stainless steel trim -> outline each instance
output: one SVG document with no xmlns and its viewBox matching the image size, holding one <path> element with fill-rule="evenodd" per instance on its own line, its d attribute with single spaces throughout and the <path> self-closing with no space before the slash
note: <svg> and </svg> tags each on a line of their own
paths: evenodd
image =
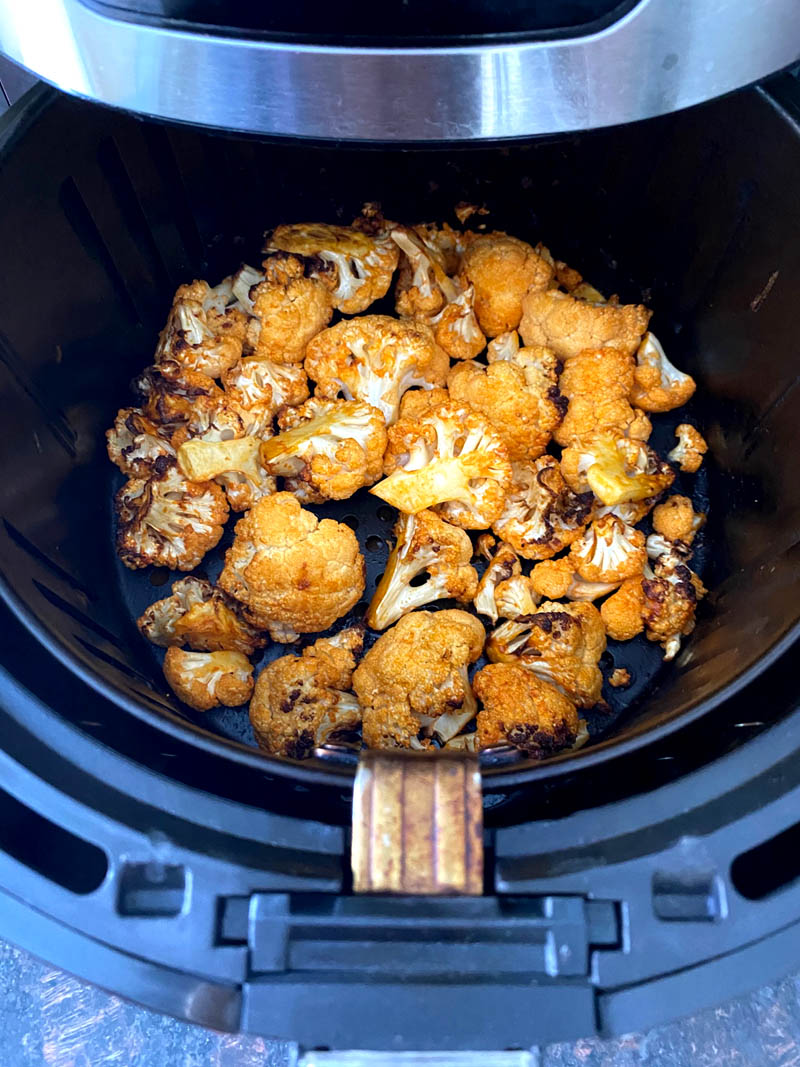
<svg viewBox="0 0 800 1067">
<path fill-rule="evenodd" d="M 570 39 L 426 49 L 355 49 L 279 43 L 261 39 L 169 30 L 105 17 L 76 0 L 0 0 L 0 51 L 65 91 L 110 105 L 168 119 L 245 132 L 315 138 L 378 141 L 467 141 L 513 138 L 619 124 L 677 110 L 740 87 L 794 62 L 800 55 L 800 10 L 797 0 L 643 0 L 624 18 L 596 34 Z"/>
</svg>

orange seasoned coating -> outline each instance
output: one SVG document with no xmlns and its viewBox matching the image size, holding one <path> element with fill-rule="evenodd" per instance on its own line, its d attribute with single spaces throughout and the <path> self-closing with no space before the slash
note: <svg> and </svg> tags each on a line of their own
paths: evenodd
<svg viewBox="0 0 800 1067">
<path fill-rule="evenodd" d="M 644 442 L 625 437 L 614 431 L 605 431 L 575 441 L 563 450 L 560 464 L 561 472 L 568 485 L 576 492 L 592 491 L 602 505 L 612 507 L 629 502 L 649 500 L 671 485 L 675 476 L 674 471 Z"/>
<path fill-rule="evenodd" d="M 641 573 L 647 561 L 645 535 L 614 516 L 609 515 L 592 522 L 580 539 L 571 544 L 569 559 L 579 577 L 590 582 L 618 582 Z"/>
<path fill-rule="evenodd" d="M 631 437 L 647 440 L 652 429 L 649 419 L 640 412 L 635 412 L 628 399 L 633 384 L 634 362 L 632 357 L 612 347 L 583 350 L 567 362 L 559 381 L 559 390 L 570 401 L 562 423 L 555 428 L 554 437 L 560 445 L 567 446 L 575 439 L 606 430 L 614 430 Z"/>
<path fill-rule="evenodd" d="M 696 384 L 691 376 L 676 369 L 667 358 L 663 348 L 654 335 L 648 331 L 637 351 L 634 380 L 630 395 L 631 403 L 648 412 L 666 412 L 685 404 L 695 392 Z"/>
<path fill-rule="evenodd" d="M 256 329 L 247 333 L 253 344 L 255 357 L 279 364 L 296 364 L 303 361 L 307 343 L 328 325 L 333 312 L 332 297 L 327 287 L 320 281 L 307 276 L 303 260 L 293 255 L 278 253 L 264 260 L 264 278 L 249 289 L 250 310 L 258 324 Z"/>
<path fill-rule="evenodd" d="M 552 557 L 579 537 L 589 521 L 593 503 L 591 493 L 575 493 L 566 483 L 560 471 L 558 461 L 548 455 L 543 455 L 532 464 L 512 464 L 512 481 L 502 513 L 491 526 L 496 535 L 509 543 L 523 558 L 539 560 Z"/>
<path fill-rule="evenodd" d="M 188 647 L 196 651 L 237 651 L 249 656 L 266 644 L 266 635 L 252 627 L 243 619 L 237 605 L 219 589 L 206 580 L 191 576 L 178 580 L 173 584 L 171 595 L 150 605 L 137 621 L 137 625 L 144 636 L 154 644 L 164 647 Z"/>
<path fill-rule="evenodd" d="M 158 365 L 147 368 L 135 382 L 135 387 L 142 398 L 142 411 L 145 417 L 158 427 L 158 432 L 168 438 L 174 448 L 189 438 L 200 437 L 211 440 L 220 440 L 241 435 L 243 431 L 242 422 L 237 413 L 230 408 L 224 393 L 208 375 L 187 369 L 174 361 L 165 361 Z"/>
<path fill-rule="evenodd" d="M 164 676 L 170 687 L 179 699 L 197 711 L 207 711 L 221 705 L 235 707 L 248 702 L 253 691 L 253 671 L 249 660 L 241 652 L 231 651 L 195 652 L 172 646 L 167 649 L 163 666 Z"/>
<path fill-rule="evenodd" d="M 532 581 L 528 576 L 517 574 L 499 582 L 495 590 L 495 600 L 499 617 L 507 619 L 515 619 L 535 613 L 541 597 L 535 588 Z"/>
<path fill-rule="evenodd" d="M 483 705 L 477 716 L 477 730 L 480 749 L 510 743 L 533 759 L 545 759 L 573 745 L 578 737 L 579 718 L 574 704 L 560 691 L 521 666 L 513 663 L 494 663 L 486 666 L 476 673 L 473 683 L 475 694 Z"/>
<path fill-rule="evenodd" d="M 584 350 L 612 346 L 626 356 L 631 356 L 637 350 L 652 313 L 642 305 L 621 305 L 588 303 L 556 290 L 541 292 L 533 290 L 526 294 L 522 302 L 523 312 L 519 326 L 525 345 L 547 345 L 563 360 L 569 360 Z"/>
<path fill-rule="evenodd" d="M 301 364 L 281 364 L 255 357 L 244 358 L 225 372 L 222 377 L 225 394 L 229 405 L 241 418 L 245 435 L 271 436 L 273 417 L 283 405 L 294 406 L 300 404 L 309 397 L 308 381 Z"/>
<path fill-rule="evenodd" d="M 176 292 L 166 325 L 161 333 L 153 362 L 175 361 L 187 370 L 203 373 L 214 379 L 241 357 L 246 316 L 239 308 L 225 308 L 225 300 L 233 297 L 228 288 L 222 296 L 202 281 L 181 286 Z"/>
<path fill-rule="evenodd" d="M 705 520 L 705 515 L 701 513 L 695 513 L 691 500 L 686 496 L 674 495 L 669 497 L 655 508 L 653 512 L 653 527 L 656 533 L 661 535 L 669 541 L 680 541 L 688 545 L 692 543 L 697 531 L 702 525 Z"/>
<path fill-rule="evenodd" d="M 468 245 L 461 260 L 461 271 L 475 290 L 475 311 L 482 331 L 490 338 L 519 327 L 523 309 L 523 299 L 526 293 L 546 290 L 553 276 L 553 267 L 526 242 L 500 232 L 474 236 Z"/>
<path fill-rule="evenodd" d="M 698 603 L 707 592 L 701 580 L 677 555 L 666 554 L 660 556 L 654 563 L 654 577 L 642 579 L 643 601 L 642 615 L 648 640 L 659 642 L 664 650 L 664 660 L 672 660 L 679 650 L 681 637 L 692 632 L 695 625 L 695 614 Z"/>
<path fill-rule="evenodd" d="M 123 408 L 118 413 L 112 428 L 106 432 L 107 452 L 110 459 L 124 474 L 137 477 L 147 477 L 154 469 L 158 460 L 162 466 L 165 461 L 175 458 L 175 450 L 168 439 L 161 434 L 161 429 L 138 408 Z"/>
<path fill-rule="evenodd" d="M 615 688 L 625 687 L 630 684 L 631 676 L 630 672 L 624 668 L 616 668 L 609 676 L 608 680 L 610 685 Z"/>
<path fill-rule="evenodd" d="M 531 587 L 536 594 L 550 600 L 565 598 L 574 601 L 594 601 L 616 590 L 620 581 L 593 581 L 585 580 L 576 573 L 573 561 L 569 555 L 558 559 L 545 560 L 535 565 L 530 574 Z"/>
<path fill-rule="evenodd" d="M 436 387 L 429 389 L 412 389 L 403 394 L 399 408 L 399 419 L 409 419 L 413 420 L 441 404 L 450 400 L 450 395 L 446 387 Z"/>
<path fill-rule="evenodd" d="M 644 593 L 642 587 L 642 575 L 625 580 L 618 590 L 601 605 L 600 611 L 608 636 L 614 640 L 623 641 L 629 640 L 641 633 L 644 628 L 642 613 L 644 605 Z"/>
<path fill-rule="evenodd" d="M 675 433 L 679 443 L 668 453 L 667 458 L 673 463 L 677 463 L 683 472 L 694 473 L 699 470 L 708 447 L 706 441 L 696 428 L 689 424 L 684 423 L 677 426 Z"/>
</svg>

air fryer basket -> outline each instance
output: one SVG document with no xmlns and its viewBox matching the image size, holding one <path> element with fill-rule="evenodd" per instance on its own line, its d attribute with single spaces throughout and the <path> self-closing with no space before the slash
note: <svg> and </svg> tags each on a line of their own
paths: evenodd
<svg viewBox="0 0 800 1067">
<path fill-rule="evenodd" d="M 690 414 L 709 437 L 712 457 L 695 488 L 699 506 L 713 505 L 699 560 L 712 594 L 678 666 L 661 671 L 658 648 L 639 642 L 632 689 L 625 698 L 608 691 L 618 710 L 631 704 L 615 731 L 593 720 L 594 731 L 613 735 L 579 759 L 611 756 L 653 730 L 668 729 L 720 700 L 787 644 L 797 623 L 797 518 L 800 499 L 792 446 L 798 407 L 793 351 L 793 296 L 799 274 L 800 224 L 789 174 L 800 170 L 797 127 L 759 90 L 646 124 L 529 145 L 475 150 L 375 150 L 259 142 L 152 124 L 39 91 L 4 146 L 0 222 L 4 264 L 0 375 L 5 476 L 0 483 L 0 567 L 7 601 L 57 656 L 125 709 L 204 748 L 226 743 L 228 756 L 300 780 L 313 780 L 314 767 L 277 766 L 249 748 L 245 713 L 227 711 L 193 719 L 166 691 L 153 651 L 140 639 L 133 621 L 145 605 L 163 594 L 164 573 L 130 575 L 117 564 L 111 545 L 110 497 L 118 483 L 104 454 L 103 432 L 128 398 L 127 383 L 148 361 L 176 284 L 196 276 L 217 280 L 242 260 L 257 261 L 263 227 L 291 219 L 348 220 L 366 199 L 380 199 L 390 218 L 448 218 L 459 199 L 488 205 L 491 226 L 545 242 L 601 289 L 656 308 L 654 328 L 677 364 L 695 374 L 700 386 Z M 391 519 L 371 502 L 357 511 L 347 500 L 331 512 L 355 523 L 367 557 L 371 584 L 382 568 Z M 656 445 L 668 448 L 670 419 L 663 419 Z M 219 571 L 220 550 L 210 557 L 208 574 Z M 558 773 L 559 762 L 538 773 Z"/>
</svg>

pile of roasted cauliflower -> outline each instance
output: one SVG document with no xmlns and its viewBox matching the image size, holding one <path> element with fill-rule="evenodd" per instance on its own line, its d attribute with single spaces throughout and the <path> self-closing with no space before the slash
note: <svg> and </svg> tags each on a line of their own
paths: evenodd
<svg viewBox="0 0 800 1067">
<path fill-rule="evenodd" d="M 608 637 L 623 642 L 643 633 L 671 660 L 692 628 L 704 585 L 690 566 L 693 539 L 705 519 L 685 496 L 668 494 L 676 471 L 697 472 L 707 447 L 695 426 L 679 424 L 675 446 L 664 459 L 650 446 L 651 416 L 682 406 L 696 390 L 693 379 L 675 368 L 648 327 L 651 311 L 602 295 L 550 252 L 504 233 L 389 222 L 373 204 L 350 225 L 284 224 L 268 234 L 261 269 L 245 266 L 213 288 L 201 280 L 178 288 L 151 366 L 137 380 L 138 405 L 121 410 L 107 436 L 109 456 L 128 479 L 116 496 L 118 554 L 125 565 L 192 571 L 220 540 L 231 511 L 241 514 L 218 581 L 184 576 L 138 620 L 143 636 L 166 649 L 163 674 L 180 701 L 199 711 L 246 704 L 259 746 L 274 754 L 301 760 L 326 741 L 425 750 L 512 745 L 537 760 L 581 744 L 588 734 L 581 712 L 602 705 L 600 660 Z M 314 515 L 313 506 L 364 490 L 397 510 L 393 548 L 362 624 L 331 632 L 363 597 L 366 563 L 350 526 Z M 326 634 L 298 652 L 273 660 L 255 678 L 251 660 L 270 642 L 292 643 L 309 634 Z M 394 285 L 395 315 L 367 313 Z M 627 685 L 630 673 L 618 667 L 610 684 Z M 463 607 L 420 610 L 441 599 Z M 484 654 L 489 664 L 469 673 Z"/>
</svg>

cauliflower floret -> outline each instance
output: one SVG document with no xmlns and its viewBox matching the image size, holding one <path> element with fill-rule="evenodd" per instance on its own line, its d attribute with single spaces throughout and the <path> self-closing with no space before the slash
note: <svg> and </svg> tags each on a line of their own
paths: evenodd
<svg viewBox="0 0 800 1067">
<path fill-rule="evenodd" d="M 286 655 L 268 664 L 258 676 L 250 706 L 250 718 L 259 746 L 269 753 L 298 760 L 309 757 L 315 748 L 338 737 L 349 739 L 360 725 L 361 714 L 357 699 L 349 692 L 355 660 L 363 645 L 363 629 L 350 628 L 329 639 L 320 639 L 302 651 L 300 656 Z"/>
<path fill-rule="evenodd" d="M 260 460 L 271 473 L 289 478 L 297 487 L 310 490 L 310 497 L 316 500 L 347 498 L 364 486 L 372 484 L 381 476 L 383 459 L 387 438 L 383 417 L 377 409 L 359 401 L 322 400 L 315 397 L 296 408 L 285 408 L 278 418 L 281 434 L 263 443 Z"/>
<path fill-rule="evenodd" d="M 660 343 L 652 333 L 647 332 L 637 351 L 633 385 L 630 394 L 631 403 L 648 412 L 665 412 L 685 404 L 695 392 L 696 383 L 690 376 L 677 370 L 668 360 Z"/>
<path fill-rule="evenodd" d="M 160 336 L 154 359 L 156 364 L 166 361 L 174 361 L 189 370 L 205 374 L 212 378 L 219 377 L 223 371 L 237 362 L 241 355 L 246 317 L 240 309 L 220 307 L 221 302 L 233 294 L 224 282 L 224 294 L 210 288 L 205 282 L 196 281 L 190 285 L 181 286 L 177 291 L 165 326 Z"/>
<path fill-rule="evenodd" d="M 188 652 L 174 646 L 167 649 L 163 666 L 164 676 L 170 687 L 179 699 L 197 711 L 207 711 L 221 705 L 234 707 L 247 703 L 253 691 L 253 670 L 249 661 L 242 653 L 234 651 Z"/>
<path fill-rule="evenodd" d="M 587 349 L 595 349 L 610 345 L 629 357 L 634 354 L 647 327 L 652 312 L 641 305 L 622 305 L 589 303 L 557 290 L 540 291 L 532 290 L 525 295 L 522 304 L 523 313 L 519 324 L 520 332 L 526 345 L 545 345 L 553 349 L 559 358 L 567 360 Z"/>
<path fill-rule="evenodd" d="M 353 676 L 353 687 L 362 709 L 364 742 L 368 747 L 429 749 L 432 735 L 442 742 L 450 741 L 474 717 L 477 707 L 466 668 L 480 656 L 485 638 L 484 628 L 477 619 L 461 610 L 443 610 L 434 612 L 419 611 L 403 616 L 393 628 L 382 634 L 360 663 Z"/>
<path fill-rule="evenodd" d="M 599 611 L 590 603 L 573 603 L 565 604 L 543 601 L 535 613 L 520 620 L 502 623 L 489 637 L 485 652 L 491 662 L 517 663 L 558 688 L 578 707 L 594 707 L 601 699 L 602 676 L 597 664 L 606 647 L 605 630 Z"/>
<path fill-rule="evenodd" d="M 635 526 L 647 516 L 654 507 L 658 498 L 654 496 L 638 501 L 626 501 L 610 506 L 604 505 L 596 500 L 592 515 L 593 519 L 601 518 L 608 515 L 614 515 L 630 526 Z"/>
<path fill-rule="evenodd" d="M 575 572 L 573 560 L 568 556 L 555 560 L 545 560 L 539 563 L 532 569 L 530 577 L 531 586 L 535 593 L 549 600 L 554 600 L 564 598 L 575 601 L 593 601 L 610 593 L 617 589 L 620 583 L 616 581 L 609 582 L 601 581 L 585 581 Z"/>
<path fill-rule="evenodd" d="M 666 456 L 671 462 L 679 464 L 681 471 L 685 472 L 694 473 L 700 468 L 704 456 L 708 449 L 708 445 L 697 429 L 689 424 L 681 424 L 674 430 L 679 443 Z"/>
<path fill-rule="evenodd" d="M 266 636 L 247 624 L 233 605 L 224 594 L 207 580 L 189 576 L 173 583 L 171 596 L 151 604 L 137 621 L 137 625 L 144 636 L 153 643 L 162 647 L 185 646 L 197 651 L 237 651 L 249 656 L 266 644 Z"/>
<path fill-rule="evenodd" d="M 642 587 L 642 575 L 625 580 L 618 590 L 601 605 L 600 613 L 608 635 L 613 640 L 623 641 L 630 640 L 642 632 L 644 625 L 642 614 L 644 605 L 644 595 Z"/>
<path fill-rule="evenodd" d="M 285 251 L 309 260 L 307 271 L 311 278 L 318 279 L 329 289 L 333 306 L 344 314 L 353 315 L 362 312 L 388 291 L 399 257 L 399 249 L 389 235 L 392 225 L 377 219 L 378 224 L 359 228 L 312 223 L 278 226 L 267 239 L 266 252 Z M 370 228 L 372 233 L 362 231 Z"/>
<path fill-rule="evenodd" d="M 486 339 L 478 323 L 474 308 L 474 287 L 459 282 L 459 291 L 457 296 L 446 304 L 440 313 L 430 319 L 429 323 L 433 329 L 436 342 L 452 359 L 463 360 L 473 359 L 486 347 Z"/>
<path fill-rule="evenodd" d="M 631 681 L 631 674 L 626 668 L 616 668 L 609 676 L 608 680 L 610 685 L 615 688 L 624 687 L 628 686 Z"/>
<path fill-rule="evenodd" d="M 255 627 L 268 630 L 274 641 L 291 642 L 301 633 L 312 633 L 326 630 L 357 603 L 365 588 L 365 564 L 354 533 L 349 527 L 330 519 L 318 520 L 312 513 L 302 508 L 292 493 L 280 492 L 261 500 L 236 524 L 234 542 L 226 554 L 225 565 L 218 581 L 220 587 L 242 605 L 246 619 Z"/>
<path fill-rule="evenodd" d="M 159 434 L 159 427 L 136 408 L 123 408 L 118 413 L 113 427 L 106 432 L 108 457 L 126 475 L 146 478 L 160 460 L 162 467 L 165 460 L 174 459 L 175 451 L 169 441 Z"/>
<path fill-rule="evenodd" d="M 418 224 L 411 228 L 428 250 L 432 252 L 448 276 L 454 276 L 459 273 L 463 254 L 466 248 L 476 235 L 471 231 L 456 231 L 446 221 L 440 225 L 435 223 Z"/>
<path fill-rule="evenodd" d="M 530 244 L 502 233 L 475 235 L 467 246 L 461 261 L 461 271 L 475 290 L 475 309 L 481 329 L 490 338 L 519 327 L 525 294 L 547 290 L 553 276 L 553 267 L 536 253 Z"/>
<path fill-rule="evenodd" d="M 181 444 L 178 450 L 178 467 L 190 481 L 203 483 L 217 480 L 224 488 L 230 505 L 236 512 L 250 509 L 255 502 L 275 492 L 277 484 L 260 459 L 260 449 L 264 440 L 259 437 L 247 436 L 230 440 L 214 441 L 192 439 Z"/>
<path fill-rule="evenodd" d="M 541 597 L 536 591 L 530 578 L 522 574 L 518 574 L 498 583 L 495 592 L 495 600 L 499 617 L 507 619 L 515 619 L 535 613 Z"/>
<path fill-rule="evenodd" d="M 444 385 L 449 367 L 448 356 L 436 343 L 429 327 L 419 323 L 397 320 L 385 315 L 367 315 L 356 319 L 344 320 L 315 337 L 308 345 L 305 366 L 307 374 L 316 383 L 316 395 L 330 399 L 343 395 L 348 399 L 357 399 L 380 409 L 388 426 L 397 420 L 401 396 L 412 386 L 427 388 Z"/>
<path fill-rule="evenodd" d="M 173 448 L 177 448 L 183 441 L 196 437 L 211 440 L 224 440 L 239 436 L 243 433 L 242 419 L 230 408 L 224 393 L 208 375 L 185 369 L 172 360 L 147 369 L 135 383 L 143 399 L 143 414 L 159 427 L 159 432 L 168 437 Z"/>
<path fill-rule="evenodd" d="M 674 495 L 667 498 L 665 502 L 657 506 L 653 512 L 653 527 L 656 534 L 660 534 L 669 541 L 680 541 L 687 545 L 692 543 L 697 532 L 704 523 L 706 518 L 705 514 L 695 512 L 691 500 L 686 496 Z"/>
<path fill-rule="evenodd" d="M 512 484 L 507 496 L 503 511 L 492 527 L 495 534 L 512 545 L 519 554 L 527 559 L 540 560 L 552 557 L 579 537 L 590 519 L 593 499 L 590 493 L 574 493 L 563 479 L 557 460 L 544 454 L 531 465 L 512 464 Z"/>
<path fill-rule="evenodd" d="M 492 555 L 490 547 L 484 539 L 488 536 L 483 534 L 479 541 L 484 541 L 478 548 L 488 561 L 488 565 L 478 585 L 474 601 L 475 609 L 481 614 L 489 616 L 494 624 L 498 621 L 499 615 L 496 599 L 496 590 L 501 583 L 521 573 L 521 566 L 518 556 L 512 547 L 501 541 Z"/>
<path fill-rule="evenodd" d="M 471 565 L 472 543 L 464 531 L 441 520 L 431 511 L 425 510 L 413 515 L 400 515 L 394 529 L 396 541 L 366 616 L 367 625 L 376 630 L 383 630 L 408 612 L 440 599 L 452 598 L 464 603 L 471 601 L 475 594 L 478 582 L 477 573 Z M 423 584 L 412 584 L 412 580 L 423 575 L 428 575 Z"/>
<path fill-rule="evenodd" d="M 168 467 L 147 479 L 131 479 L 117 493 L 115 503 L 117 518 L 117 552 L 125 566 L 135 569 L 153 564 L 184 571 L 192 570 L 220 540 L 229 512 L 223 490 L 212 482 L 193 483 L 186 480 L 171 461 Z"/>
<path fill-rule="evenodd" d="M 580 538 L 571 545 L 569 559 L 579 577 L 589 582 L 614 583 L 641 573 L 647 559 L 645 544 L 645 535 L 614 516 L 609 515 L 594 521 Z"/>
<path fill-rule="evenodd" d="M 520 462 L 536 460 L 543 453 L 562 417 L 558 387 L 542 375 L 540 381 L 532 385 L 528 385 L 525 372 L 518 363 L 502 360 L 485 367 L 471 361 L 458 364 L 451 369 L 447 384 L 451 396 L 456 403 L 466 404 L 485 417 L 505 443 L 511 460 Z"/>
<path fill-rule="evenodd" d="M 640 412 L 635 411 L 627 399 L 633 383 L 634 365 L 633 358 L 611 347 L 583 350 L 568 361 L 559 381 L 559 389 L 568 399 L 569 405 L 563 420 L 554 433 L 555 440 L 562 446 L 568 445 L 575 439 L 607 430 L 613 430 L 630 437 L 645 440 L 649 437 L 652 427 L 649 419 Z"/>
<path fill-rule="evenodd" d="M 251 356 L 242 360 L 223 374 L 222 379 L 225 392 L 229 405 L 241 418 L 245 434 L 254 436 L 271 435 L 273 417 L 283 405 L 293 406 L 301 404 L 309 395 L 307 378 L 301 365 L 283 365 Z"/>
<path fill-rule="evenodd" d="M 389 443 L 384 460 L 385 479 L 369 491 L 405 513 L 415 513 L 434 506 L 447 521 L 467 529 L 486 529 L 501 513 L 512 475 L 505 445 L 483 418 L 466 406 L 443 402 L 415 419 L 403 419 L 389 429 Z"/>
<path fill-rule="evenodd" d="M 563 451 L 561 459 L 561 470 L 565 480 L 575 492 L 592 491 L 602 504 L 612 506 L 631 501 L 644 500 L 657 495 L 671 484 L 675 476 L 674 471 L 645 443 L 610 431 L 589 436 L 572 444 Z"/>
<path fill-rule="evenodd" d="M 690 634 L 694 628 L 697 603 L 707 592 L 700 578 L 676 554 L 667 553 L 660 556 L 654 563 L 654 577 L 644 577 L 641 582 L 644 600 L 642 614 L 647 640 L 659 642 L 664 651 L 664 661 L 672 660 L 679 652 L 681 636 Z"/>
<path fill-rule="evenodd" d="M 476 673 L 473 682 L 474 692 L 483 705 L 477 716 L 477 731 L 480 748 L 509 744 L 515 746 L 532 759 L 544 759 L 574 745 L 579 733 L 579 718 L 574 704 L 560 691 L 516 663 L 491 663 Z"/>
<path fill-rule="evenodd" d="M 442 387 L 434 387 L 430 389 L 410 389 L 403 396 L 400 403 L 399 414 L 399 419 L 417 419 L 424 413 L 450 400 L 450 395 L 447 389 Z"/>
</svg>

